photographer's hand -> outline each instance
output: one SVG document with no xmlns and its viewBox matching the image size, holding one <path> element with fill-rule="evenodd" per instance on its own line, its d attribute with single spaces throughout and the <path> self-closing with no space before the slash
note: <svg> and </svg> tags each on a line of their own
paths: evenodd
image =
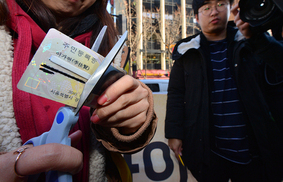
<svg viewBox="0 0 283 182">
<path fill-rule="evenodd" d="M 231 11 L 233 14 L 235 18 L 234 21 L 236 25 L 246 39 L 247 39 L 251 38 L 252 34 L 252 32 L 251 32 L 249 23 L 245 22 L 240 19 L 240 14 L 238 10 L 239 9 L 239 5 L 237 3 L 236 5 L 232 7 Z"/>
</svg>

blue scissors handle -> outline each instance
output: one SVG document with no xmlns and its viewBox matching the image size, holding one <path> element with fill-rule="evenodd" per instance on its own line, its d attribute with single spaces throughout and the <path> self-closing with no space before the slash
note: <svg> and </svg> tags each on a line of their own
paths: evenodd
<svg viewBox="0 0 283 182">
<path fill-rule="evenodd" d="M 62 107 L 58 110 L 56 115 L 52 126 L 50 130 L 37 137 L 35 137 L 27 141 L 24 145 L 31 144 L 35 146 L 37 146 L 50 143 L 58 143 L 71 146 L 71 140 L 68 136 L 71 129 L 77 122 L 79 116 L 74 114 L 73 108 L 68 107 L 64 106 L 66 107 Z M 51 182 L 72 182 L 72 176 L 71 174 L 55 171 L 50 171 L 46 173 L 46 181 Z"/>
</svg>

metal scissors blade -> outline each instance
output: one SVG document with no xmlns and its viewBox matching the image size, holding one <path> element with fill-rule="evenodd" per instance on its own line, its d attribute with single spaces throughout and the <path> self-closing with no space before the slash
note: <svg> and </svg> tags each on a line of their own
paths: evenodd
<svg viewBox="0 0 283 182">
<path fill-rule="evenodd" d="M 127 38 L 127 32 L 128 34 L 127 30 L 121 37 L 111 50 L 104 59 L 103 61 L 85 84 L 84 88 L 79 101 L 78 105 L 74 111 L 75 113 L 75 115 L 77 115 L 79 111 L 92 91 L 95 87 L 100 78 L 101 78 L 108 68 L 124 44 Z"/>
<path fill-rule="evenodd" d="M 94 44 L 93 44 L 91 49 L 96 52 L 98 52 L 98 50 L 100 46 L 106 31 L 107 27 L 106 25 L 104 26 L 103 27 L 100 32 L 95 41 Z"/>
</svg>

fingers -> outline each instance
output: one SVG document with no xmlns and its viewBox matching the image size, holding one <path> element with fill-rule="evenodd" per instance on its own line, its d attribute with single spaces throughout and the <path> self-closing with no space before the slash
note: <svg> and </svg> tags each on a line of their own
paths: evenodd
<svg viewBox="0 0 283 182">
<path fill-rule="evenodd" d="M 168 145 L 170 149 L 174 152 L 175 156 L 176 157 L 178 161 L 180 161 L 179 156 L 180 155 L 182 155 L 182 140 L 178 139 L 168 139 Z"/>
<path fill-rule="evenodd" d="M 94 114 L 98 115 L 101 121 L 105 119 L 109 119 L 107 120 L 115 125 L 115 121 L 117 121 L 129 119 L 134 117 L 142 113 L 147 111 L 149 104 L 147 99 L 148 93 L 146 89 L 140 88 L 142 89 L 136 90 L 131 91 L 133 92 L 126 93 L 120 97 L 114 102 L 110 105 L 103 107 L 98 107 Z M 102 124 L 104 123 L 99 123 Z"/>
<path fill-rule="evenodd" d="M 118 127 L 123 134 L 129 133 L 133 133 L 145 122 L 149 106 L 148 97 L 149 93 L 147 89 L 143 88 L 139 82 L 139 81 L 129 76 L 125 76 L 113 84 L 104 92 L 108 99 L 103 98 L 103 96 L 98 99 L 100 104 L 104 102 L 102 105 L 97 107 L 91 118 L 91 121 L 96 124 L 99 124 L 106 127 Z"/>
<path fill-rule="evenodd" d="M 82 131 L 80 130 L 78 130 L 74 132 L 70 135 L 69 134 L 69 138 L 71 138 L 71 146 L 75 147 L 80 141 L 82 137 Z"/>
<path fill-rule="evenodd" d="M 72 147 L 66 145 L 58 144 L 47 144 L 35 147 L 31 145 L 22 146 L 14 151 L 9 152 L 5 154 L 0 155 L 0 163 L 6 165 L 0 165 L 0 170 L 1 182 L 20 181 L 26 181 L 27 177 L 23 178 L 19 178 L 14 171 L 14 167 L 16 159 L 19 154 L 18 152 L 14 153 L 16 151 L 25 147 L 28 147 L 21 154 L 17 161 L 16 166 L 16 170 L 19 175 L 26 176 L 48 171 L 53 170 L 71 173 L 74 174 L 78 172 L 82 169 L 83 163 L 83 157 L 82 153 L 78 150 Z"/>
<path fill-rule="evenodd" d="M 237 3 L 236 5 L 232 7 L 231 12 L 233 13 L 234 17 L 234 22 L 238 28 L 245 37 L 246 38 L 248 39 L 249 38 L 253 35 L 252 34 L 250 30 L 250 26 L 249 23 L 245 22 L 240 19 L 239 6 Z"/>
<path fill-rule="evenodd" d="M 78 172 L 82 169 L 83 163 L 83 157 L 82 153 L 78 150 L 72 147 L 65 145 L 53 143 L 54 144 L 48 144 L 35 147 L 31 147 L 27 149 L 21 156 L 17 164 L 17 170 L 19 174 L 24 175 L 30 175 L 48 171 L 52 170 L 71 173 L 74 174 Z"/>
<path fill-rule="evenodd" d="M 114 127 L 119 128 L 120 132 L 124 134 L 128 134 L 133 133 L 143 124 L 146 119 L 148 106 L 149 106 L 148 101 L 144 99 L 137 103 L 124 108 L 118 111 L 114 114 L 109 117 L 105 116 L 108 114 L 103 113 L 103 111 L 97 110 L 98 115 L 102 117 L 102 118 L 106 117 L 106 119 L 103 119 L 99 120 L 98 124 L 105 127 Z M 105 109 L 104 111 L 108 111 L 108 109 L 102 108 Z"/>
<path fill-rule="evenodd" d="M 234 6 L 231 10 L 232 14 L 233 12 L 234 17 L 234 21 L 237 26 L 237 22 L 239 25 L 239 23 L 243 23 L 243 22 L 240 18 L 239 12 L 238 8 L 239 8 L 238 4 Z"/>
<path fill-rule="evenodd" d="M 235 16 L 235 20 L 234 21 L 236 25 L 241 32 L 245 38 L 249 39 L 252 35 L 252 32 L 250 31 L 250 27 L 249 23 L 244 22 L 240 19 L 239 14 Z"/>
<path fill-rule="evenodd" d="M 113 102 L 123 94 L 130 90 L 132 90 L 138 87 L 139 86 L 139 82 L 132 77 L 128 75 L 125 75 L 107 88 L 105 92 L 97 99 L 98 104 L 103 106 L 109 104 Z"/>
<path fill-rule="evenodd" d="M 238 10 L 239 8 L 239 4 L 238 3 L 232 7 L 231 10 L 231 11 L 235 17 L 239 12 Z"/>
</svg>

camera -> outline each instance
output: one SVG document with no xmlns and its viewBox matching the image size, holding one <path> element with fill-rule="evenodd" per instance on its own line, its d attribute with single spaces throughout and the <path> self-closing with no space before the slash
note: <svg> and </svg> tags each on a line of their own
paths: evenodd
<svg viewBox="0 0 283 182">
<path fill-rule="evenodd" d="M 263 32 L 270 29 L 278 29 L 280 28 L 282 32 L 283 18 L 283 1 L 281 0 L 240 0 L 239 4 L 240 12 L 240 17 L 244 22 L 248 22 L 250 24 L 252 31 L 256 32 L 257 33 Z"/>
</svg>

